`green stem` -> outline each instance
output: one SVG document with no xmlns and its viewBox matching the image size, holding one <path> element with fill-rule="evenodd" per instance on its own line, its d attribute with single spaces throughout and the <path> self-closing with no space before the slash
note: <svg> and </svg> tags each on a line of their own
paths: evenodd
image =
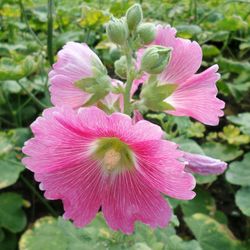
<svg viewBox="0 0 250 250">
<path fill-rule="evenodd" d="M 44 109 L 45 108 L 46 108 L 48 107 L 41 102 L 29 91 L 23 86 L 21 82 L 17 81 L 17 82 L 19 85 L 30 97 L 38 106 Z"/>
<path fill-rule="evenodd" d="M 130 115 L 131 115 L 130 97 L 130 94 L 132 85 L 134 78 L 134 74 L 132 64 L 132 54 L 131 50 L 128 45 L 127 48 L 125 55 L 126 53 L 127 71 L 127 80 L 124 95 L 124 113 Z"/>
<path fill-rule="evenodd" d="M 37 43 L 42 47 L 43 47 L 43 45 L 39 38 L 38 37 L 32 29 L 29 24 L 28 19 L 25 12 L 24 6 L 22 0 L 19 0 L 19 5 L 21 12 L 21 17 L 24 21 L 27 27 L 27 28 L 31 34 L 34 38 Z"/>
<path fill-rule="evenodd" d="M 40 201 L 40 202 L 44 204 L 45 207 L 49 210 L 52 215 L 56 217 L 58 215 L 57 213 L 48 203 L 39 192 L 35 189 L 33 185 L 29 183 L 29 182 L 25 177 L 21 175 L 20 178 L 23 182 L 36 196 Z"/>
<path fill-rule="evenodd" d="M 48 59 L 51 66 L 54 62 L 53 51 L 53 0 L 48 0 L 48 26 L 47 47 L 47 51 Z"/>
</svg>

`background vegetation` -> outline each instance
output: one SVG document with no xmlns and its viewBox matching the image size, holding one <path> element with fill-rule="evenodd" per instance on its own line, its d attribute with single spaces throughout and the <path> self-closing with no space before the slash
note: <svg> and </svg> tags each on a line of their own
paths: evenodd
<svg viewBox="0 0 250 250">
<path fill-rule="evenodd" d="M 110 15 L 121 16 L 135 1 L 111 1 L 48 0 L 1 0 L 0 7 L 0 185 L 0 250 L 20 249 L 25 250 L 103 249 L 182 250 L 245 250 L 250 249 L 250 162 L 250 36 L 250 0 L 162 0 L 140 1 L 145 14 L 145 19 L 158 23 L 169 23 L 177 28 L 179 36 L 197 41 L 201 44 L 204 54 L 202 69 L 216 63 L 220 66 L 221 79 L 218 83 L 219 95 L 226 103 L 225 114 L 218 127 L 205 126 L 188 118 L 178 118 L 149 112 L 145 118 L 159 124 L 165 131 L 168 138 L 179 143 L 184 150 L 208 155 L 229 162 L 229 168 L 223 176 L 197 176 L 196 198 L 191 201 L 182 201 L 170 200 L 175 214 L 169 227 L 153 231 L 138 222 L 134 235 L 128 236 L 109 230 L 100 215 L 86 228 L 78 229 L 58 216 L 63 213 L 61 201 L 50 202 L 44 199 L 30 172 L 24 169 L 20 161 L 22 157 L 21 148 L 25 140 L 31 137 L 29 126 L 45 107 L 51 106 L 48 93 L 48 79 L 47 74 L 57 52 L 69 40 L 88 43 L 99 55 L 113 75 L 113 61 L 119 58 L 119 51 L 109 43 L 105 34 L 104 23 L 109 20 Z"/>
</svg>

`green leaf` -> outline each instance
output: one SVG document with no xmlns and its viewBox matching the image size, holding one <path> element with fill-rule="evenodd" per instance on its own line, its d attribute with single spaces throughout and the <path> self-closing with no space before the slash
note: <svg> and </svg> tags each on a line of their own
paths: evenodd
<svg viewBox="0 0 250 250">
<path fill-rule="evenodd" d="M 227 181 L 233 184 L 243 186 L 250 186 L 250 163 L 249 165 L 250 159 L 250 153 L 248 153 L 244 155 L 244 159 L 241 161 L 236 161 L 230 164 L 229 167 L 229 168 L 226 173 L 226 177 Z"/>
<path fill-rule="evenodd" d="M 231 31 L 237 31 L 241 29 L 247 28 L 247 22 L 243 21 L 243 19 L 239 16 L 234 15 L 224 18 L 218 22 L 217 23 L 217 28 L 224 31 L 226 30 Z"/>
<path fill-rule="evenodd" d="M 190 201 L 184 201 L 181 203 L 181 207 L 185 217 L 189 217 L 194 214 L 197 213 L 201 213 L 209 215 L 213 214 L 215 212 L 216 208 L 215 202 L 212 196 L 207 192 L 201 189 L 196 191 L 196 195 L 194 199 Z"/>
<path fill-rule="evenodd" d="M 248 112 L 244 113 L 241 113 L 236 116 L 227 116 L 227 119 L 233 123 L 240 126 L 241 131 L 246 134 L 250 135 L 250 113 L 246 113 Z"/>
<path fill-rule="evenodd" d="M 17 235 L 15 234 L 13 234 L 9 232 L 5 231 L 4 234 L 4 238 L 1 242 L 0 240 L 0 249 L 3 250 L 16 250 L 17 248 Z"/>
<path fill-rule="evenodd" d="M 22 208 L 23 201 L 21 196 L 15 193 L 3 193 L 1 194 L 0 195 L 0 227 L 7 229 L 12 232 L 15 233 L 19 232 L 23 230 L 27 222 L 27 220 L 24 212 Z"/>
<path fill-rule="evenodd" d="M 227 125 L 228 126 L 223 127 L 223 132 L 219 132 L 218 134 L 220 138 L 224 139 L 226 141 L 230 144 L 237 145 L 248 144 L 250 141 L 250 136 L 246 135 L 244 135 L 240 134 L 240 129 L 231 124 Z"/>
<path fill-rule="evenodd" d="M 23 165 L 21 164 L 14 158 L 5 157 L 4 159 L 0 159 L 0 189 L 6 188 L 7 187 L 15 183 L 19 177 L 20 174 L 24 169 Z"/>
<path fill-rule="evenodd" d="M 202 249 L 199 244 L 196 240 L 188 241 L 183 241 L 179 236 L 175 235 L 174 235 L 170 237 L 166 245 L 166 250 L 202 250 Z"/>
<path fill-rule="evenodd" d="M 187 152 L 191 153 L 200 154 L 204 155 L 204 151 L 203 150 L 195 141 L 190 139 L 186 139 L 182 137 L 178 137 L 174 139 L 173 139 L 176 143 L 180 145 L 180 149 Z"/>
<path fill-rule="evenodd" d="M 202 46 L 202 50 L 204 58 L 205 57 L 212 57 L 216 56 L 220 54 L 220 51 L 216 46 L 212 45 L 206 45 L 206 44 Z"/>
<path fill-rule="evenodd" d="M 250 71 L 250 63 L 246 62 L 242 62 L 236 61 L 230 59 L 222 58 L 224 57 L 219 57 L 217 63 L 219 64 L 220 68 L 220 70 L 224 70 L 226 72 L 236 73 L 240 74 L 245 71 L 248 72 Z"/>
<path fill-rule="evenodd" d="M 246 187 L 243 187 L 239 190 L 237 192 L 235 198 L 236 204 L 245 215 L 250 216 L 250 186 Z M 249 182 L 250 184 L 250 181 Z"/>
<path fill-rule="evenodd" d="M 200 213 L 196 213 L 191 216 L 184 219 L 188 226 L 191 230 L 195 236 L 203 250 L 216 250 L 221 249 L 234 250 L 238 250 L 242 249 L 240 243 L 226 226 L 219 223 L 215 220 L 208 216 Z"/>
<path fill-rule="evenodd" d="M 204 125 L 198 122 L 193 122 L 195 123 L 192 123 L 190 127 L 187 130 L 187 136 L 189 137 L 193 137 L 200 138 L 204 137 L 204 134 L 205 130 L 206 130 Z"/>
<path fill-rule="evenodd" d="M 180 25 L 176 26 L 176 28 L 178 32 L 178 36 L 185 38 L 191 38 L 198 34 L 202 32 L 202 30 L 199 26 L 195 25 L 190 25 L 191 24 L 187 25 Z"/>
<path fill-rule="evenodd" d="M 211 157 L 222 160 L 223 161 L 231 161 L 237 158 L 243 154 L 243 150 L 238 149 L 238 147 L 231 145 L 224 144 L 212 142 L 208 142 L 202 145 L 202 149 L 204 150 L 205 154 Z"/>
<path fill-rule="evenodd" d="M 0 133 L 0 156 L 4 155 L 11 151 L 13 149 L 13 145 L 10 143 L 9 139 L 5 133 Z"/>
<path fill-rule="evenodd" d="M 57 250 L 78 249 L 71 246 L 70 241 L 76 241 L 72 244 L 78 245 L 77 244 L 80 239 L 80 232 L 82 231 L 74 227 L 70 222 L 66 221 L 62 221 L 56 219 L 52 217 L 43 217 L 35 222 L 32 228 L 27 230 L 22 236 L 19 242 L 19 249 L 22 250 Z M 89 249 L 87 245 L 82 244 L 82 249 Z M 82 238 L 87 237 L 83 233 Z"/>
<path fill-rule="evenodd" d="M 146 246 L 151 248 L 149 249 L 163 249 L 163 246 L 167 244 L 169 237 L 175 234 L 175 231 L 171 224 L 167 227 L 163 229 L 157 229 L 153 230 L 147 226 L 136 222 L 134 235 L 125 235 L 120 232 L 114 232 L 108 227 L 101 213 L 96 216 L 96 218 L 89 225 L 81 229 L 76 228 L 72 223 L 61 218 L 56 219 L 51 217 L 44 217 L 36 221 L 34 225 L 23 234 L 19 242 L 19 250 L 60 250 L 91 249 L 95 250 L 116 249 L 134 249 L 135 246 L 139 247 Z M 137 243 L 144 243 L 138 245 Z"/>
<path fill-rule="evenodd" d="M 218 177 L 215 175 L 209 174 L 211 175 L 204 176 L 196 174 L 194 174 L 197 184 L 201 184 L 199 185 L 205 184 L 212 183 L 216 180 L 217 180 Z"/>
<path fill-rule="evenodd" d="M 4 232 L 0 227 L 0 242 L 4 239 L 5 235 Z"/>
<path fill-rule="evenodd" d="M 31 74 L 37 69 L 37 65 L 34 60 L 35 59 L 31 56 L 27 56 L 27 57 L 20 61 L 16 61 L 13 59 L 5 57 L 0 59 L 0 80 L 19 80 L 22 78 Z"/>
</svg>

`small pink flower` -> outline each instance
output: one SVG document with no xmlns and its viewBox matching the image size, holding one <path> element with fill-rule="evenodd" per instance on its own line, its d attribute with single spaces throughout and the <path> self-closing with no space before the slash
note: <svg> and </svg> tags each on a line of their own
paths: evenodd
<svg viewBox="0 0 250 250">
<path fill-rule="evenodd" d="M 107 73 L 106 70 L 98 56 L 84 43 L 68 42 L 58 53 L 58 61 L 53 65 L 53 69 L 49 72 L 49 77 L 51 84 L 49 89 L 51 93 L 51 100 L 54 106 L 70 105 L 73 108 L 77 108 L 82 107 L 84 103 L 88 101 L 92 94 L 85 92 L 79 88 L 75 85 L 77 81 L 82 79 L 93 78 L 97 73 L 105 75 Z M 110 81 L 111 84 L 111 78 Z"/>
<path fill-rule="evenodd" d="M 185 162 L 186 166 L 186 171 L 188 171 L 192 173 L 196 173 L 202 175 L 207 175 L 214 174 L 216 175 L 221 174 L 225 171 L 227 167 L 227 163 L 224 162 L 220 160 L 209 157 L 204 155 L 194 154 L 186 152 L 183 152 L 182 160 Z"/>
<path fill-rule="evenodd" d="M 153 228 L 166 226 L 171 218 L 171 210 L 161 193 L 177 199 L 192 199 L 195 195 L 192 190 L 196 184 L 192 175 L 184 171 L 185 165 L 178 160 L 182 157 L 181 151 L 177 150 L 177 144 L 162 139 L 163 132 L 160 127 L 144 120 L 139 121 L 135 125 L 129 116 L 119 113 L 108 115 L 96 107 L 88 108 L 80 108 L 77 112 L 68 107 L 56 107 L 45 110 L 42 117 L 38 118 L 31 127 L 35 137 L 26 142 L 23 151 L 27 156 L 23 161 L 27 168 L 35 173 L 35 179 L 41 183 L 41 187 L 45 192 L 45 197 L 49 199 L 62 199 L 65 211 L 64 217 L 73 220 L 76 226 L 82 227 L 90 222 L 101 208 L 108 225 L 114 230 L 120 230 L 127 234 L 132 233 L 135 221 L 140 221 L 149 225 Z"/>
<path fill-rule="evenodd" d="M 196 119 L 201 122 L 210 125 L 217 125 L 219 122 L 219 117 L 223 116 L 224 102 L 217 98 L 216 96 L 218 92 L 216 86 L 216 81 L 221 77 L 217 72 L 219 67 L 215 65 L 200 73 L 196 73 L 201 66 L 202 58 L 202 52 L 201 48 L 197 42 L 192 42 L 188 39 L 176 38 L 176 30 L 169 26 L 163 27 L 158 25 L 157 30 L 157 34 L 155 40 L 152 44 L 164 46 L 173 48 L 170 60 L 166 68 L 158 77 L 158 85 L 169 84 L 176 84 L 177 87 L 173 93 L 168 97 L 164 101 L 174 107 L 174 110 L 166 110 L 167 113 L 178 116 L 189 116 Z M 137 79 L 134 83 L 136 86 L 140 83 L 145 82 L 145 74 L 141 79 Z M 140 59 L 143 53 L 144 49 L 140 49 L 138 52 L 138 64 L 140 63 Z"/>
</svg>

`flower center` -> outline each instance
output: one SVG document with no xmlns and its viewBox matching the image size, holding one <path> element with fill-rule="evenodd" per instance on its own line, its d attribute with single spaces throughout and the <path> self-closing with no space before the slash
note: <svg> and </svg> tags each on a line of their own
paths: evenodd
<svg viewBox="0 0 250 250">
<path fill-rule="evenodd" d="M 115 167 L 116 169 L 117 163 L 118 165 L 121 159 L 121 154 L 113 149 L 111 149 L 107 151 L 104 156 L 103 160 L 104 164 L 109 171 L 112 171 Z"/>
<path fill-rule="evenodd" d="M 91 154 L 94 159 L 99 161 L 104 170 L 110 173 L 113 172 L 120 172 L 126 170 L 130 170 L 134 168 L 134 156 L 131 149 L 130 150 L 129 146 L 117 138 L 112 137 L 110 138 L 101 138 L 94 142 L 94 145 L 93 145 Z"/>
</svg>

